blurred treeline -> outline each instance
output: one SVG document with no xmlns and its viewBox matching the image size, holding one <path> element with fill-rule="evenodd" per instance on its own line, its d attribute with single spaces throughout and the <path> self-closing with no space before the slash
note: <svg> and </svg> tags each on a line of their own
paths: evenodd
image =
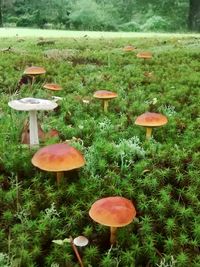
<svg viewBox="0 0 200 267">
<path fill-rule="evenodd" d="M 30 0 L 0 0 L 0 26 L 34 27 L 79 30 L 91 30 L 114 31 L 187 31 L 200 31 L 200 0 Z"/>
</svg>

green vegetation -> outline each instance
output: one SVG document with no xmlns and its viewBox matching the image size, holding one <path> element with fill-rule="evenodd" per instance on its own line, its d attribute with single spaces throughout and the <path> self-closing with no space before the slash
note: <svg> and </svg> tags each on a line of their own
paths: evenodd
<svg viewBox="0 0 200 267">
<path fill-rule="evenodd" d="M 29 27 L 42 28 L 50 28 L 78 30 L 107 31 L 129 31 L 133 32 L 148 31 L 168 31 L 172 32 L 183 31 L 191 31 L 200 32 L 200 4 L 199 0 L 162 0 L 162 4 L 160 0 L 72 0 L 31 0 L 0 0 L 0 27 L 5 26 Z"/>
<path fill-rule="evenodd" d="M 199 50 L 200 46 L 200 38 L 198 37 L 173 38 L 97 39 L 84 38 L 74 39 L 55 39 L 55 44 L 37 45 L 38 39 L 2 38 L 0 44 L 1 53 L 0 70 L 0 152 L 0 267 L 72 267 L 79 266 L 71 246 L 68 242 L 60 246 L 51 241 L 84 235 L 89 239 L 89 245 L 80 252 L 85 266 L 99 267 L 134 267 L 159 266 L 196 267 L 200 266 L 200 201 L 199 197 L 200 187 L 200 172 L 199 168 L 200 148 L 199 130 L 200 126 L 199 90 L 200 82 Z M 31 96 L 51 99 L 52 93 L 41 86 L 46 82 L 59 83 L 64 89 L 54 94 L 63 98 L 59 102 L 59 107 L 53 111 L 37 113 L 43 131 L 48 132 L 53 128 L 59 130 L 60 136 L 41 142 L 41 146 L 66 140 L 84 154 L 87 164 L 79 170 L 67 172 L 59 187 L 55 184 L 55 174 L 39 170 L 31 164 L 31 159 L 35 151 L 19 143 L 24 122 L 28 118 L 26 113 L 8 108 L 8 100 Z M 109 228 L 93 222 L 88 215 L 91 205 L 98 199 L 109 196 L 122 196 L 131 200 L 136 208 L 136 219 L 128 226 L 118 229 L 116 246 L 109 247 Z M 159 112 L 168 117 L 168 125 L 154 129 L 153 136 L 149 141 L 145 141 L 145 129 L 134 124 L 135 119 L 146 111 Z M 45 67 L 47 73 L 38 77 L 31 89 L 28 83 L 20 87 L 18 83 L 25 68 L 32 65 Z M 93 93 L 98 90 L 107 90 L 117 92 L 119 96 L 110 102 L 108 113 L 103 112 L 99 101 L 93 98 Z M 151 51 L 154 58 L 144 61 L 136 57 L 137 52 Z M 138 49 L 131 52 L 123 52 L 123 46 L 132 45 Z"/>
</svg>

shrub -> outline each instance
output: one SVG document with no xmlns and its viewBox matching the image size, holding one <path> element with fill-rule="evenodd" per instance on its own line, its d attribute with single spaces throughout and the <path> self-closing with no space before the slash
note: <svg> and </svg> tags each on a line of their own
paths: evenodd
<svg viewBox="0 0 200 267">
<path fill-rule="evenodd" d="M 167 20 L 160 16 L 157 16 L 155 15 L 147 19 L 145 23 L 141 26 L 141 30 L 144 31 L 167 31 L 169 27 L 169 24 Z"/>
</svg>

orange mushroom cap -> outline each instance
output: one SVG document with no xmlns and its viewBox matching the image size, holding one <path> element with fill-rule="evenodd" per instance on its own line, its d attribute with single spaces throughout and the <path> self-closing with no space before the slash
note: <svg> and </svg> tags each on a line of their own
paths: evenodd
<svg viewBox="0 0 200 267">
<path fill-rule="evenodd" d="M 150 52 L 141 52 L 137 54 L 137 58 L 150 59 L 152 58 L 152 53 Z"/>
<path fill-rule="evenodd" d="M 168 121 L 167 117 L 161 114 L 157 113 L 150 112 L 146 112 L 138 117 L 137 118 L 135 122 L 136 126 L 137 125 L 148 127 L 156 127 L 160 126 L 165 125 Z"/>
<path fill-rule="evenodd" d="M 33 165 L 43 170 L 55 172 L 65 171 L 75 169 L 81 167 L 85 164 L 85 160 L 82 154 L 75 148 L 65 143 L 58 143 L 60 144 L 55 144 L 44 147 L 38 150 L 33 157 L 31 161 Z"/>
<path fill-rule="evenodd" d="M 117 93 L 105 90 L 98 90 L 100 91 L 96 91 L 93 96 L 96 98 L 103 99 L 110 99 L 115 98 L 119 95 Z"/>
<path fill-rule="evenodd" d="M 130 45 L 129 46 L 125 46 L 123 49 L 124 52 L 130 52 L 135 50 L 136 48 Z"/>
<path fill-rule="evenodd" d="M 34 75 L 45 74 L 46 72 L 46 70 L 42 67 L 33 66 L 31 67 L 27 67 L 24 72 L 25 75 Z"/>
<path fill-rule="evenodd" d="M 112 227 L 121 227 L 127 225 L 132 222 L 136 215 L 136 211 L 134 206 L 132 202 L 126 198 L 122 197 L 114 196 L 116 197 L 108 197 L 98 200 L 94 203 L 93 204 L 89 212 L 89 216 L 95 221 L 103 225 L 109 226 Z"/>
<path fill-rule="evenodd" d="M 47 83 L 42 86 L 46 89 L 47 89 L 51 90 L 56 91 L 62 90 L 62 87 L 60 85 L 53 83 Z"/>
</svg>

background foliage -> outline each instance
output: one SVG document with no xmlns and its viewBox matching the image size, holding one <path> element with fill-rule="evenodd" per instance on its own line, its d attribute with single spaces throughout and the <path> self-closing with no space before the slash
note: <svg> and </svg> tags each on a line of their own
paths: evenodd
<svg viewBox="0 0 200 267">
<path fill-rule="evenodd" d="M 197 0 L 139 0 L 78 0 L 73 1 L 71 0 L 35 0 L 31 1 L 27 0 L 0 0 L 0 24 L 2 24 L 23 27 L 34 27 L 68 29 L 90 30 L 139 31 L 185 31 L 187 30 L 200 31 L 200 2 Z"/>
</svg>

